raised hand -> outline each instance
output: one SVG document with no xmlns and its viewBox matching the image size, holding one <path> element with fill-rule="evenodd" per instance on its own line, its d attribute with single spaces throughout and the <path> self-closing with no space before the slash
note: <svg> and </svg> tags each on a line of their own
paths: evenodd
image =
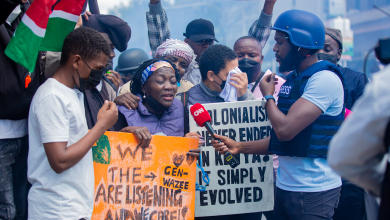
<svg viewBox="0 0 390 220">
<path fill-rule="evenodd" d="M 118 117 L 118 110 L 116 104 L 112 102 L 110 102 L 106 100 L 104 103 L 104 104 L 99 111 L 97 117 L 97 125 L 98 123 L 102 126 L 107 130 L 113 126 L 117 121 Z"/>
<path fill-rule="evenodd" d="M 108 79 L 115 85 L 117 89 L 119 89 L 120 81 L 121 78 L 119 73 L 113 70 L 109 70 L 110 73 L 107 73 L 105 74 Z"/>
<path fill-rule="evenodd" d="M 87 11 L 86 11 L 83 16 L 85 16 L 83 17 L 87 20 L 89 20 L 89 17 L 87 17 L 92 15 L 91 12 Z"/>
<path fill-rule="evenodd" d="M 265 14 L 270 15 L 273 13 L 274 4 L 275 4 L 277 0 L 266 0 L 264 4 L 263 10 Z"/>
<path fill-rule="evenodd" d="M 248 78 L 246 74 L 247 73 L 236 73 L 232 75 L 230 80 L 235 82 L 229 82 L 231 83 L 230 84 L 237 89 L 237 97 L 240 97 L 244 95 L 247 91 L 248 82 Z"/>
<path fill-rule="evenodd" d="M 263 96 L 270 95 L 274 95 L 275 89 L 275 85 L 278 84 L 278 79 L 274 76 L 277 74 L 273 73 L 266 76 L 260 81 L 260 89 Z"/>
</svg>

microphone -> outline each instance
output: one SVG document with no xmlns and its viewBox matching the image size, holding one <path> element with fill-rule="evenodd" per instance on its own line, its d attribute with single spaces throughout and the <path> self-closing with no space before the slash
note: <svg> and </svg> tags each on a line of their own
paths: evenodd
<svg viewBox="0 0 390 220">
<path fill-rule="evenodd" d="M 210 123 L 211 121 L 211 117 L 210 115 L 204 107 L 204 106 L 198 103 L 195 103 L 190 109 L 191 114 L 198 125 L 202 127 L 206 127 L 207 130 L 214 139 L 221 143 L 221 140 L 215 138 L 214 134 L 216 134 L 215 130 L 212 127 Z M 229 152 L 225 152 L 225 160 L 230 164 L 231 168 L 235 168 L 236 167 L 240 164 L 238 160 Z"/>
</svg>

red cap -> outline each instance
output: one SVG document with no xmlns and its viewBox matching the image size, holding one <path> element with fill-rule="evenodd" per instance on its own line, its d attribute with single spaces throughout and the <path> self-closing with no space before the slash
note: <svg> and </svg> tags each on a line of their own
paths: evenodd
<svg viewBox="0 0 390 220">
<path fill-rule="evenodd" d="M 195 121 L 198 125 L 203 127 L 206 122 L 211 122 L 211 118 L 210 115 L 205 108 L 201 104 L 197 103 L 190 108 L 191 115 L 193 116 L 193 117 Z"/>
</svg>

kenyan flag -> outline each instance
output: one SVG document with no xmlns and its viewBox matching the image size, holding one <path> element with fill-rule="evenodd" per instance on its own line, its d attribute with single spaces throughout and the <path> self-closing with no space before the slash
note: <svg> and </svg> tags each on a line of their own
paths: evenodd
<svg viewBox="0 0 390 220">
<path fill-rule="evenodd" d="M 75 27 L 76 23 L 83 8 L 85 0 L 35 0 L 31 5 L 23 17 L 5 51 L 6 55 L 16 62 L 27 68 L 29 72 L 33 72 L 38 54 L 38 51 L 61 51 L 64 39 Z"/>
</svg>

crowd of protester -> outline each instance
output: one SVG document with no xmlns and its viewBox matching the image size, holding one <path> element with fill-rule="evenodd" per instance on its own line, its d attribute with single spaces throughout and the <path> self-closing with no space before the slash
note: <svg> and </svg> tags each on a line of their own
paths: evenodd
<svg viewBox="0 0 390 220">
<path fill-rule="evenodd" d="M 200 217 L 195 219 L 259 219 L 293 220 L 304 219 L 347 219 L 352 220 L 377 219 L 379 206 L 377 197 L 390 194 L 388 189 L 381 191 L 385 173 L 390 132 L 388 103 L 386 99 L 388 68 L 379 73 L 365 90 L 368 80 L 365 75 L 338 64 L 343 50 L 341 30 L 326 27 L 316 15 L 302 10 L 290 10 L 283 13 L 271 24 L 273 9 L 277 0 L 266 0 L 259 16 L 248 31 L 248 35 L 236 40 L 233 49 L 217 43 L 213 22 L 203 19 L 192 20 L 186 27 L 183 40 L 171 39 L 168 18 L 160 0 L 150 0 L 149 9 L 146 13 L 149 41 L 153 56 L 150 60 L 146 52 L 138 48 L 127 48 L 131 35 L 131 29 L 127 23 L 116 16 L 99 14 L 95 4 L 91 4 L 91 11 L 81 16 L 75 28 L 66 38 L 61 52 L 39 51 L 32 80 L 27 89 L 23 83 L 28 71 L 5 55 L 4 51 L 31 2 L 25 0 L 2 0 L 0 38 L 0 175 L 0 219 L 90 219 L 93 211 L 94 176 L 91 146 L 108 130 L 135 134 L 141 147 L 148 147 L 154 134 L 199 139 L 199 146 L 204 144 L 204 137 L 189 131 L 189 106 L 198 103 L 202 104 L 258 100 L 265 100 L 272 127 L 271 135 L 261 140 L 239 143 L 227 137 L 216 135 L 223 142 L 213 141 L 213 148 L 221 153 L 273 155 L 275 200 L 273 211 L 222 216 Z M 286 73 L 285 79 L 261 68 L 263 60 L 262 49 L 267 43 L 271 30 L 275 31 L 275 43 L 273 48 L 281 73 Z M 121 52 L 117 66 L 113 68 L 114 48 Z M 199 156 L 200 148 L 189 151 L 188 155 Z M 352 112 L 344 124 L 346 111 Z M 390 204 L 387 199 L 383 199 L 383 204 Z M 388 212 L 385 206 L 380 212 Z"/>
</svg>

